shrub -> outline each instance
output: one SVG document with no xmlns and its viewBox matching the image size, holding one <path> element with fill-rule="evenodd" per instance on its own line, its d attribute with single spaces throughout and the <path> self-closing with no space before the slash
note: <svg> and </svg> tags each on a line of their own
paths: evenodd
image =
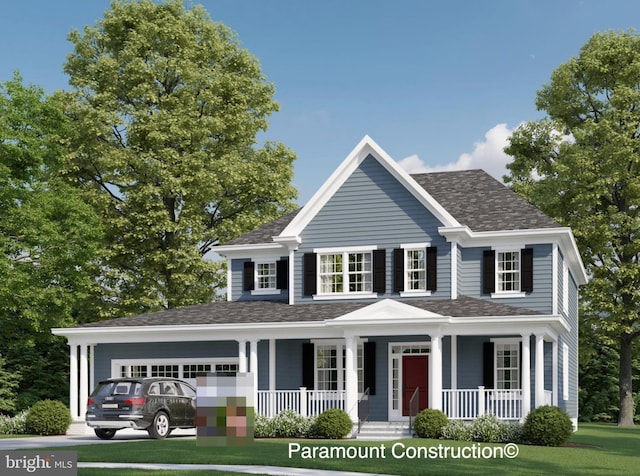
<svg viewBox="0 0 640 476">
<path fill-rule="evenodd" d="M 351 434 L 353 427 L 353 423 L 347 413 L 343 410 L 334 408 L 326 410 L 316 418 L 313 427 L 313 433 L 317 436 L 323 438 L 330 438 L 332 439 L 343 438 Z"/>
<path fill-rule="evenodd" d="M 65 434 L 72 421 L 71 415 L 69 410 L 62 402 L 51 400 L 43 400 L 35 404 L 28 412 L 26 419 L 26 429 L 27 433 L 41 435 L 60 435 Z"/>
<path fill-rule="evenodd" d="M 432 438 L 436 439 L 441 437 L 443 429 L 449 422 L 447 416 L 440 410 L 430 408 L 421 411 L 416 415 L 414 423 L 414 430 L 417 435 L 422 438 Z"/>
<path fill-rule="evenodd" d="M 275 437 L 275 430 L 273 420 L 258 413 L 255 418 L 255 423 L 254 438 L 270 438 Z"/>
<path fill-rule="evenodd" d="M 27 411 L 25 410 L 12 417 L 0 415 L 0 435 L 11 435 L 26 434 L 26 421 Z"/>
<path fill-rule="evenodd" d="M 507 443 L 523 443 L 523 425 L 518 422 L 509 422 L 507 423 L 502 423 L 503 434 L 500 442 Z"/>
<path fill-rule="evenodd" d="M 470 425 L 466 424 L 461 420 L 451 420 L 442 430 L 442 437 L 445 439 L 460 441 L 471 441 L 471 430 Z"/>
<path fill-rule="evenodd" d="M 534 445 L 547 446 L 558 446 L 566 442 L 573 432 L 573 425 L 567 413 L 555 406 L 544 405 L 533 410 L 526 416 L 523 427 L 523 436 L 524 440 Z"/>
<path fill-rule="evenodd" d="M 308 429 L 308 424 L 305 417 L 302 416 L 292 410 L 284 410 L 274 417 L 271 422 L 273 426 L 274 436 L 282 438 L 292 438 L 305 436 Z"/>
<path fill-rule="evenodd" d="M 500 422 L 496 416 L 490 413 L 482 415 L 474 420 L 471 425 L 471 437 L 473 441 L 482 442 L 501 442 L 503 438 L 504 429 L 503 431 L 504 424 Z"/>
</svg>

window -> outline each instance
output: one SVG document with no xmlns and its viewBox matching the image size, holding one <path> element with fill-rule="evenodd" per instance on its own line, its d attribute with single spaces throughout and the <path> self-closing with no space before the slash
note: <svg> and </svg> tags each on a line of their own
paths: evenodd
<svg viewBox="0 0 640 476">
<path fill-rule="evenodd" d="M 342 344 L 316 344 L 315 348 L 316 356 L 316 389 L 321 390 L 345 390 L 346 370 L 346 350 Z M 356 357 L 357 361 L 358 390 L 359 394 L 364 392 L 364 345 L 361 343 L 357 345 Z M 341 359 L 337 359 L 340 354 Z"/>
<path fill-rule="evenodd" d="M 406 250 L 407 288 L 408 291 L 426 291 L 426 250 L 424 249 Z"/>
<path fill-rule="evenodd" d="M 520 251 L 509 251 L 507 252 L 497 252 L 497 274 L 498 292 L 520 292 Z"/>
<path fill-rule="evenodd" d="M 237 357 L 230 357 L 228 358 L 197 358 L 155 359 L 113 359 L 111 362 L 111 375 L 114 377 L 169 377 L 183 379 L 195 385 L 197 376 L 211 372 L 237 372 L 238 366 Z"/>
<path fill-rule="evenodd" d="M 266 263 L 257 263 L 257 289 L 270 289 L 268 290 L 276 289 L 276 262 L 268 262 Z"/>
<path fill-rule="evenodd" d="M 490 294 L 494 297 L 503 297 L 507 298 L 524 297 L 525 293 L 533 292 L 534 277 L 533 272 L 533 248 L 524 248 L 519 250 L 515 249 L 495 249 L 483 251 L 482 276 L 482 293 Z"/>
<path fill-rule="evenodd" d="M 178 378 L 180 377 L 179 372 L 179 365 L 151 365 L 151 377 L 167 377 Z"/>
<path fill-rule="evenodd" d="M 515 389 L 520 389 L 520 343 L 501 343 L 495 342 L 495 388 L 500 389 L 508 390 Z"/>
<path fill-rule="evenodd" d="M 320 294 L 359 293 L 372 293 L 372 252 L 344 252 L 340 253 L 320 254 L 320 266 L 319 270 Z"/>
<path fill-rule="evenodd" d="M 184 364 L 183 367 L 183 378 L 194 379 L 199 375 L 203 375 L 211 371 L 211 364 Z"/>
</svg>

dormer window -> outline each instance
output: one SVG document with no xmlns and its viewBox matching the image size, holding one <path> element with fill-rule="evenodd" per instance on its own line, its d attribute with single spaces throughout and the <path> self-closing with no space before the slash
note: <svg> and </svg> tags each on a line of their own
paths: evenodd
<svg viewBox="0 0 640 476">
<path fill-rule="evenodd" d="M 256 263 L 256 289 L 261 290 L 276 290 L 276 262 L 266 262 L 264 263 Z"/>
</svg>

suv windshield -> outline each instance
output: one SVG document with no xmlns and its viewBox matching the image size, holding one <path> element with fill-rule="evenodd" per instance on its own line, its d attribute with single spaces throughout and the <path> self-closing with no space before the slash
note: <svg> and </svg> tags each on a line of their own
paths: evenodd
<svg viewBox="0 0 640 476">
<path fill-rule="evenodd" d="M 118 382 L 101 382 L 92 396 L 102 398 L 109 396 L 136 396 L 142 394 L 142 384 L 138 382 L 120 381 Z"/>
</svg>

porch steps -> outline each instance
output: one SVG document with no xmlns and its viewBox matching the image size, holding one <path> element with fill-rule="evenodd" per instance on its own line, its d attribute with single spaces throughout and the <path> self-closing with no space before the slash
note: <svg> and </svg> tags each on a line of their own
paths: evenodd
<svg viewBox="0 0 640 476">
<path fill-rule="evenodd" d="M 360 440 L 373 441 L 393 440 L 413 437 L 410 431 L 408 422 L 397 422 L 375 421 L 362 423 L 361 432 L 357 434 L 356 438 Z"/>
</svg>

